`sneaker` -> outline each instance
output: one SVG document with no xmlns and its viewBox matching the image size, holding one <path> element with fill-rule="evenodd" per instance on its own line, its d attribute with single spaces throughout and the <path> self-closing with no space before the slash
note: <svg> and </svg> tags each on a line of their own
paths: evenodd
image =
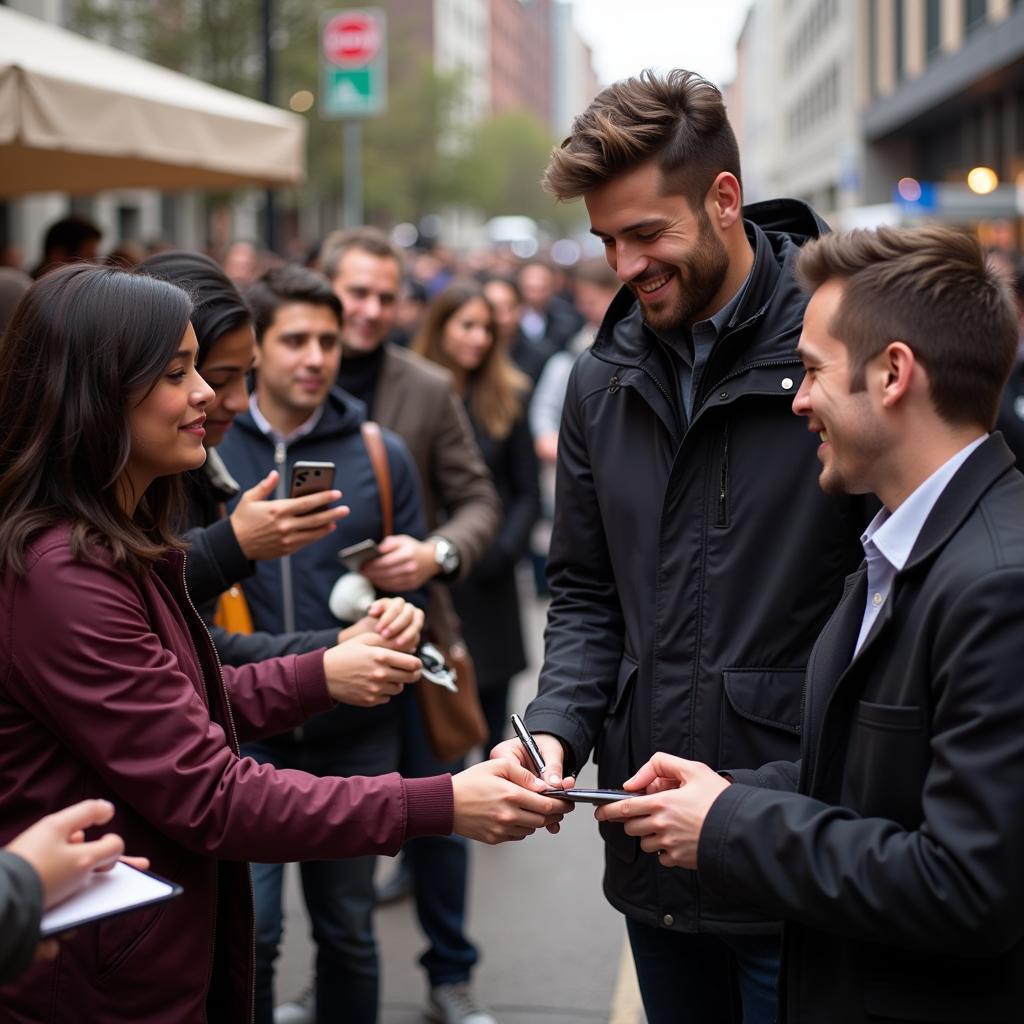
<svg viewBox="0 0 1024 1024">
<path fill-rule="evenodd" d="M 399 902 L 412 896 L 413 888 L 412 873 L 403 860 L 402 860 L 392 874 L 379 885 L 375 887 L 375 901 L 377 905 L 386 905 Z"/>
<path fill-rule="evenodd" d="M 427 1013 L 428 1019 L 438 1024 L 497 1024 L 496 1018 L 482 1005 L 478 1002 L 468 982 L 441 984 L 431 989 Z"/>
<path fill-rule="evenodd" d="M 315 1019 L 314 992 L 313 986 L 309 986 L 301 994 L 290 1001 L 279 1005 L 275 1007 L 273 1016 L 274 1024 L 314 1024 Z"/>
</svg>

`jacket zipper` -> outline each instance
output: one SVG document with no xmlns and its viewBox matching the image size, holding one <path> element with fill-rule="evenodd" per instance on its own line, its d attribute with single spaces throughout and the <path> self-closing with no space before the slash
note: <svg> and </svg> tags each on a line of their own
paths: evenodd
<svg viewBox="0 0 1024 1024">
<path fill-rule="evenodd" d="M 225 713 L 233 741 L 236 749 L 241 748 L 222 672 L 223 667 L 216 646 L 207 630 L 210 648 L 213 653 L 217 671 L 217 683 L 224 705 Z M 219 906 L 219 885 L 215 884 L 213 909 L 210 958 L 208 967 L 206 991 L 209 995 L 215 956 L 216 932 L 217 915 Z M 206 628 L 205 622 L 193 603 L 187 587 L 185 562 L 183 558 L 181 568 L 182 589 L 189 606 L 195 617 Z M 255 927 L 252 931 L 252 944 L 249 967 L 250 979 L 254 978 L 255 958 Z M 250 899 L 250 906 L 255 907 L 255 897 L 250 868 L 246 870 Z M 188 632 L 190 643 L 201 671 L 202 661 L 190 631 Z M 254 989 L 250 994 L 250 1024 L 254 1024 L 255 1017 Z M 208 1020 L 204 999 L 203 1020 L 205 1024 Z M 219 858 L 217 864 L 217 876 L 219 879 Z"/>
<path fill-rule="evenodd" d="M 296 631 L 290 556 L 281 556 L 282 612 L 284 631 L 290 633 Z M 275 444 L 274 461 L 279 474 L 276 497 L 281 498 L 287 497 L 286 484 L 287 445 L 283 441 Z"/>
<path fill-rule="evenodd" d="M 729 524 L 728 495 L 729 475 L 729 458 L 730 424 L 726 417 L 722 446 L 722 452 L 717 514 L 714 526 L 725 529 Z"/>
</svg>

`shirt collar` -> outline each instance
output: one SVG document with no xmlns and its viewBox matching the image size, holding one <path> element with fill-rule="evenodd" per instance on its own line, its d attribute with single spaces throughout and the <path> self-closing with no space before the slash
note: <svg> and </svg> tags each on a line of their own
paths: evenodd
<svg viewBox="0 0 1024 1024">
<path fill-rule="evenodd" d="M 893 513 L 884 507 L 878 512 L 861 536 L 861 543 L 870 562 L 876 550 L 898 572 L 903 568 L 909 558 L 921 529 L 939 498 L 957 471 L 972 453 L 990 435 L 984 434 L 963 448 L 948 460 L 915 489 Z"/>
<path fill-rule="evenodd" d="M 277 443 L 288 445 L 312 432 L 319 422 L 323 414 L 324 404 L 319 405 L 309 418 L 287 435 L 282 435 L 274 428 L 260 411 L 258 406 L 256 392 L 252 391 L 249 400 L 249 411 L 256 425 L 261 432 L 270 437 Z"/>
</svg>

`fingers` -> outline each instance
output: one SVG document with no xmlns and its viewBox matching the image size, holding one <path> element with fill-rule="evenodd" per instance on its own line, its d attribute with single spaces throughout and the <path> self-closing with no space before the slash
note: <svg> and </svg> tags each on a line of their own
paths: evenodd
<svg viewBox="0 0 1024 1024">
<path fill-rule="evenodd" d="M 110 870 L 124 853 L 124 843 L 120 836 L 110 833 L 92 842 L 82 844 L 81 851 L 87 865 L 94 870 Z"/>
<path fill-rule="evenodd" d="M 36 963 L 54 960 L 59 952 L 59 944 L 56 938 L 48 938 L 40 941 L 36 948 L 33 960 Z"/>
<path fill-rule="evenodd" d="M 252 487 L 245 491 L 241 497 L 240 502 L 246 502 L 266 500 L 272 497 L 276 488 L 279 477 L 277 470 L 271 470 L 266 476 Z"/>
<path fill-rule="evenodd" d="M 313 516 L 318 510 L 322 510 L 319 515 L 320 520 L 338 510 L 334 509 L 327 509 L 327 506 L 341 499 L 342 493 L 339 489 L 318 492 L 294 498 L 277 499 L 281 511 L 293 516 L 310 517 L 310 522 L 314 521 Z"/>
<path fill-rule="evenodd" d="M 84 838 L 84 829 L 105 824 L 114 817 L 114 805 L 108 801 L 99 799 L 87 799 L 46 816 L 46 820 L 70 842 L 81 842 Z M 77 832 L 80 837 L 72 838 Z"/>
<path fill-rule="evenodd" d="M 131 867 L 141 871 L 147 871 L 150 867 L 150 861 L 147 857 L 125 855 L 120 858 L 120 861 Z"/>
</svg>

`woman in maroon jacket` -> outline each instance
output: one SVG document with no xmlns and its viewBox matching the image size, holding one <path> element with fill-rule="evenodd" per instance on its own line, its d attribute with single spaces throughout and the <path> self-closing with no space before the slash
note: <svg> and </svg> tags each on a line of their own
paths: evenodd
<svg viewBox="0 0 1024 1024">
<path fill-rule="evenodd" d="M 186 293 L 164 282 L 112 269 L 76 264 L 40 279 L 21 301 L 0 348 L 0 845 L 47 811 L 87 796 L 107 797 L 118 809 L 111 826 L 134 852 L 148 854 L 155 871 L 183 885 L 185 895 L 168 903 L 79 929 L 52 963 L 38 965 L 0 993 L 5 1020 L 20 1022 L 249 1022 L 252 1010 L 252 898 L 246 861 L 282 861 L 396 852 L 407 837 L 453 831 L 494 843 L 555 824 L 564 804 L 538 795 L 543 784 L 516 766 L 487 762 L 453 778 L 320 778 L 272 769 L 238 757 L 238 742 L 291 728 L 332 704 L 324 669 L 329 650 L 223 671 L 184 586 L 184 555 L 170 531 L 181 472 L 203 463 L 203 408 L 213 394 L 195 370 L 196 345 Z"/>
</svg>

